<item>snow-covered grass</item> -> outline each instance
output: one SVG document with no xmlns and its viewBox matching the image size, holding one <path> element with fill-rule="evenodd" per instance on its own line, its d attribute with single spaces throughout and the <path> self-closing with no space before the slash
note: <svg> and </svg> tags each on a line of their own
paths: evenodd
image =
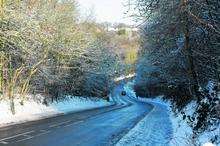
<svg viewBox="0 0 220 146">
<path fill-rule="evenodd" d="M 142 98 L 138 97 L 139 101 L 150 103 L 154 105 L 162 105 L 163 107 L 164 108 L 160 109 L 161 107 L 156 111 L 154 110 L 150 113 L 143 119 L 127 134 L 118 142 L 117 146 L 128 145 L 132 146 L 137 145 L 148 145 L 150 141 L 154 141 L 156 146 L 157 145 L 182 146 L 192 146 L 196 145 L 207 146 L 216 146 L 209 141 L 211 137 L 212 136 L 218 134 L 216 133 L 220 133 L 219 129 L 215 131 L 211 132 L 206 132 L 200 135 L 198 139 L 194 140 L 192 139 L 193 134 L 192 129 L 182 117 L 180 113 L 176 115 L 172 110 L 171 102 L 167 101 L 162 101 L 161 96 L 153 99 Z M 151 133 L 149 129 L 152 127 L 147 126 L 145 125 L 150 125 L 149 122 L 153 124 L 151 126 L 158 123 L 154 123 L 156 122 L 160 122 L 157 120 L 164 120 L 163 116 L 165 115 L 161 115 L 160 119 L 155 119 L 157 112 L 158 111 L 162 113 L 166 114 L 167 113 L 163 111 L 167 109 L 169 119 L 166 120 L 168 121 L 162 121 L 163 125 L 163 126 L 156 130 L 158 135 L 156 136 L 153 134 L 151 134 L 150 140 L 148 136 L 150 132 Z M 166 130 L 165 125 L 169 123 L 172 127 L 172 137 L 167 136 L 169 137 L 166 138 L 170 141 L 166 143 L 166 139 L 165 141 L 164 136 L 162 133 L 161 129 Z M 185 113 L 189 115 L 191 115 L 195 110 L 195 102 L 192 102 L 184 108 Z M 159 137 L 161 144 L 157 144 L 158 137 Z"/>
<path fill-rule="evenodd" d="M 197 139 L 193 139 L 193 132 L 192 128 L 183 118 L 182 114 L 173 111 L 172 109 L 172 105 L 169 101 L 165 101 L 161 98 L 164 96 L 159 96 L 156 98 L 151 99 L 147 98 L 142 98 L 138 97 L 138 100 L 149 103 L 162 105 L 165 107 L 164 110 L 167 110 L 169 114 L 169 119 L 166 123 L 170 123 L 169 122 L 170 119 L 171 123 L 172 129 L 172 136 L 170 139 L 169 143 L 165 145 L 174 146 L 191 146 L 195 145 L 202 146 L 216 146 L 210 142 L 210 140 L 213 136 L 218 135 L 220 136 L 220 130 L 219 126 L 215 131 L 202 133 Z M 150 127 L 146 127 L 148 121 L 155 122 L 151 120 L 155 113 L 155 111 L 153 111 L 149 114 L 143 119 L 126 135 L 121 139 L 117 145 L 120 146 L 125 144 L 128 145 L 148 145 L 145 143 L 149 143 L 149 140 L 147 136 L 150 130 L 145 128 L 149 128 Z M 186 106 L 183 110 L 184 113 L 191 116 L 195 111 L 196 109 L 196 102 L 192 102 Z M 129 96 L 136 98 L 135 93 L 132 88 L 132 87 L 134 83 L 131 82 L 124 86 L 124 88 Z M 208 87 L 212 86 L 211 82 Z M 162 134 L 158 133 L 158 136 Z"/>
<path fill-rule="evenodd" d="M 74 112 L 82 110 L 90 109 L 100 107 L 107 106 L 113 104 L 104 100 L 96 98 L 89 98 L 77 97 L 73 96 L 75 97 L 70 98 L 72 97 L 67 98 L 67 100 L 58 102 L 51 103 L 49 103 L 47 107 L 46 105 L 42 104 L 42 97 L 37 98 L 40 99 L 37 101 L 32 98 L 28 98 L 28 100 L 24 102 L 24 106 L 19 103 L 20 100 L 16 99 L 15 100 L 15 106 L 16 114 L 12 116 L 9 106 L 9 102 L 7 101 L 0 101 L 0 127 L 9 125 L 14 124 L 37 120 L 61 114 L 65 114 L 70 112 Z"/>
<path fill-rule="evenodd" d="M 170 107 L 170 118 L 172 122 L 173 130 L 173 137 L 170 142 L 170 146 L 177 146 L 175 145 L 181 146 L 185 146 L 189 145 L 190 146 L 194 144 L 192 143 L 195 143 L 192 138 L 193 134 L 192 129 L 183 119 L 182 115 L 181 114 L 177 114 L 171 111 L 173 110 Z M 190 115 L 193 113 L 194 113 L 195 107 L 194 109 L 195 103 L 192 103 L 182 110 L 187 114 Z M 167 104 L 171 106 L 172 105 L 168 102 L 164 102 Z M 160 101 L 163 102 L 165 101 Z"/>
<path fill-rule="evenodd" d="M 176 114 L 176 113 L 172 111 L 172 107 L 170 102 L 162 100 L 162 96 L 153 99 L 139 98 L 141 101 L 148 102 L 152 102 L 159 103 L 165 105 L 166 105 L 167 109 L 169 109 L 171 124 L 172 122 L 173 132 L 173 136 L 169 143 L 170 146 L 192 146 L 196 145 L 207 146 L 216 146 L 210 142 L 210 140 L 213 136 L 218 135 L 219 135 L 220 131 L 220 128 L 218 128 L 214 131 L 210 132 L 205 132 L 200 135 L 197 139 L 193 139 L 193 130 L 185 120 L 183 120 L 183 116 L 180 114 Z M 186 115 L 190 115 L 191 116 L 195 111 L 196 106 L 196 102 L 192 102 L 186 106 L 183 110 Z"/>
<path fill-rule="evenodd" d="M 202 145 L 203 146 L 216 146 L 212 143 L 208 142 Z"/>
<path fill-rule="evenodd" d="M 144 102 L 152 102 L 161 104 L 166 105 L 167 109 L 169 110 L 171 123 L 172 123 L 173 131 L 173 136 L 169 143 L 170 146 L 192 146 L 196 145 L 207 146 L 216 146 L 210 142 L 210 140 L 213 136 L 218 135 L 219 135 L 220 131 L 220 130 L 218 127 L 215 131 L 209 132 L 205 132 L 200 135 L 197 139 L 193 139 L 193 131 L 191 127 L 189 125 L 183 118 L 181 114 L 176 114 L 176 113 L 172 111 L 172 106 L 170 102 L 162 100 L 162 96 L 152 99 L 140 98 L 138 99 Z M 186 106 L 183 110 L 186 115 L 190 115 L 191 116 L 195 111 L 196 106 L 196 102 L 192 102 Z"/>
<path fill-rule="evenodd" d="M 172 127 L 170 122 L 169 121 L 169 113 L 167 112 L 167 108 L 165 104 L 160 104 L 158 101 L 156 102 L 151 101 L 140 98 L 138 98 L 144 102 L 150 102 L 154 107 L 147 115 L 146 117 L 145 117 L 119 141 L 116 145 L 117 146 L 144 146 L 163 146 L 168 145 L 169 141 L 172 136 Z"/>
</svg>

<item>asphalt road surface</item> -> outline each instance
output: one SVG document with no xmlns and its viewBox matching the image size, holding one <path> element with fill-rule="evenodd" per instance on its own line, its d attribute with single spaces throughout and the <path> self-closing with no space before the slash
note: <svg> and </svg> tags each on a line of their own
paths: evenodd
<svg viewBox="0 0 220 146">
<path fill-rule="evenodd" d="M 123 86 L 118 86 L 114 92 L 114 99 L 116 103 L 108 107 L 100 108 L 74 113 L 72 113 L 42 120 L 16 125 L 11 126 L 0 129 L 0 146 L 107 146 L 114 145 L 132 128 L 145 116 L 153 109 L 153 105 L 147 103 L 139 102 L 129 97 L 120 95 Z"/>
</svg>

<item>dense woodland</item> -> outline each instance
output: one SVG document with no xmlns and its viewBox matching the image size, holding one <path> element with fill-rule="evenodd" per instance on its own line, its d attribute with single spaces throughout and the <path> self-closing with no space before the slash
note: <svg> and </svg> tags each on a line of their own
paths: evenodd
<svg viewBox="0 0 220 146">
<path fill-rule="evenodd" d="M 135 85 L 135 90 L 138 96 L 149 97 L 160 95 L 165 95 L 165 99 L 171 100 L 174 106 L 174 110 L 183 115 L 183 120 L 187 120 L 194 130 L 194 138 L 206 130 L 210 131 L 219 126 L 220 122 L 220 99 L 218 98 L 220 75 L 220 4 L 219 0 L 127 0 L 127 8 L 133 12 L 132 16 L 140 23 L 140 39 L 138 33 L 132 30 L 128 31 L 128 26 L 121 24 L 98 23 L 93 19 L 92 14 L 87 16 L 82 16 L 79 12 L 78 5 L 75 0 L 0 0 L 0 100 L 6 100 L 10 102 L 10 109 L 14 115 L 16 111 L 14 104 L 14 100 L 20 100 L 21 106 L 27 99 L 28 95 L 32 95 L 41 94 L 45 99 L 44 103 L 62 100 L 65 99 L 65 95 L 87 96 L 94 97 L 107 98 L 114 85 L 114 78 L 124 75 L 136 72 Z M 186 115 L 182 110 L 187 104 L 194 101 L 197 102 L 196 112 L 191 116 Z M 218 136 L 213 136 L 212 142 L 220 141 Z M 114 27 L 114 31 L 109 29 Z M 140 42 L 140 48 L 137 54 Z"/>
<path fill-rule="evenodd" d="M 118 24 L 97 24 L 90 14 L 87 16 L 83 16 L 79 13 L 78 4 L 73 0 L 65 0 L 61 1 L 57 0 L 0 0 L 0 71 L 0 100 L 10 100 L 12 114 L 16 112 L 14 105 L 14 100 L 18 98 L 23 105 L 28 95 L 33 95 L 40 94 L 45 97 L 45 104 L 49 101 L 55 101 L 62 100 L 67 95 L 100 97 L 106 99 L 113 85 L 113 79 L 120 76 L 122 74 L 126 74 L 134 71 L 134 62 L 138 52 L 134 50 L 138 44 L 138 36 L 137 32 L 127 32 L 124 25 Z M 107 27 L 114 27 L 116 31 L 109 31 Z"/>
<path fill-rule="evenodd" d="M 193 128 L 196 137 L 198 134 L 206 130 L 212 130 L 220 125 L 220 100 L 217 96 L 217 92 L 219 91 L 220 71 L 220 10 L 220 4 L 218 0 L 136 0 L 131 0 L 129 3 L 130 9 L 134 8 L 136 13 L 132 15 L 139 21 L 142 21 L 141 28 L 141 48 L 139 52 L 139 58 L 137 66 L 137 76 L 135 80 L 135 90 L 139 96 L 148 97 L 159 95 L 166 95 L 165 98 L 169 99 L 173 102 L 175 109 L 179 111 L 189 103 L 193 101 L 197 102 L 196 112 L 193 116 L 189 116 L 182 112 L 183 120 L 187 120 Z M 217 141 L 218 136 L 214 136 L 212 141 Z M 210 87 L 211 86 L 212 92 L 210 92 Z"/>
</svg>

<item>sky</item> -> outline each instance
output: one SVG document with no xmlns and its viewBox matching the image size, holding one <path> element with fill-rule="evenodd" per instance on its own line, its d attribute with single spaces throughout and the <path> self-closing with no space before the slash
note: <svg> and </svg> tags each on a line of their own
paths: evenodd
<svg viewBox="0 0 220 146">
<path fill-rule="evenodd" d="M 87 10 L 91 11 L 95 13 L 96 20 L 99 22 L 104 22 L 119 23 L 134 24 L 134 22 L 132 20 L 132 18 L 128 18 L 124 13 L 126 12 L 126 7 L 124 7 L 124 5 L 126 2 L 126 0 L 77 0 L 80 6 L 81 10 L 81 12 L 85 12 Z"/>
</svg>

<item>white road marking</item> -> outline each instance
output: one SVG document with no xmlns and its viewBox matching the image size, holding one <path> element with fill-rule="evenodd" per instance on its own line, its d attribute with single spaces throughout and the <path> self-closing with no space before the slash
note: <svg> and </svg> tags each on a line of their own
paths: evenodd
<svg viewBox="0 0 220 146">
<path fill-rule="evenodd" d="M 27 140 L 32 139 L 39 136 L 46 134 L 51 132 L 52 131 L 43 130 L 39 130 L 43 133 L 40 133 L 36 135 L 32 136 L 26 135 L 24 135 L 28 137 L 20 140 L 18 140 L 14 142 L 19 142 Z"/>
<path fill-rule="evenodd" d="M 13 138 L 19 137 L 20 136 L 24 136 L 25 138 L 15 141 L 11 141 L 14 142 L 19 142 L 35 138 L 36 137 L 52 132 L 48 130 L 43 130 L 43 129 L 39 131 L 41 132 L 43 132 L 33 136 L 27 135 L 33 133 L 33 132 L 37 132 L 35 131 L 34 130 L 22 133 L 8 137 L 1 139 L 0 138 L 0 143 L 3 144 L 7 145 L 8 143 L 9 145 L 9 142 L 5 142 L 5 140 L 9 140 Z M 53 127 L 62 126 L 60 125 L 65 124 L 70 122 L 72 122 L 68 120 L 68 121 L 63 122 L 55 124 L 48 126 L 52 128 Z M 85 121 L 79 121 L 72 123 L 64 126 L 64 127 L 68 127 L 76 124 L 82 123 Z"/>
<path fill-rule="evenodd" d="M 28 137 L 20 140 L 15 141 L 15 142 L 19 142 L 31 139 L 35 136 L 31 136 L 25 135 Z"/>
<path fill-rule="evenodd" d="M 66 123 L 67 123 L 71 122 L 69 120 L 67 121 L 55 124 L 48 126 L 51 128 L 59 126 Z"/>
<path fill-rule="evenodd" d="M 0 141 L 1 144 L 6 144 L 4 145 L 8 144 L 8 142 Z"/>
<path fill-rule="evenodd" d="M 46 134 L 50 133 L 51 131 L 48 130 L 47 132 L 45 129 L 45 132 L 38 134 L 32 137 L 32 138 L 40 136 Z"/>
<path fill-rule="evenodd" d="M 31 131 L 19 134 L 12 136 L 1 139 L 0 140 L 1 141 L 2 141 L 14 138 L 20 136 L 26 136 L 24 135 L 29 134 L 35 132 L 34 130 Z"/>
<path fill-rule="evenodd" d="M 72 123 L 64 126 L 64 127 L 68 127 L 76 124 L 83 123 L 85 121 L 79 121 Z"/>
</svg>

